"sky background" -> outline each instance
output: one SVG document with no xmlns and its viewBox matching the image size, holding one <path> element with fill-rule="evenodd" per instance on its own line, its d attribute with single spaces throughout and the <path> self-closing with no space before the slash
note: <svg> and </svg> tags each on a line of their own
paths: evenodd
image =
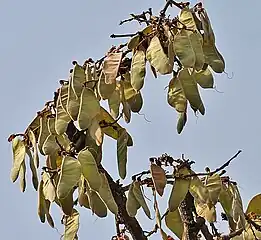
<svg viewBox="0 0 261 240">
<path fill-rule="evenodd" d="M 134 0 L 130 1 L 120 0 L 101 1 L 83 0 L 73 1 L 65 0 L 25 1 L 0 0 L 0 51 L 1 89 L 0 97 L 2 113 L 0 129 L 0 140 L 2 171 L 0 175 L 1 189 L 1 196 L 0 200 L 1 212 L 0 224 L 1 228 L 1 238 L 10 240 L 23 239 L 59 239 L 60 235 L 46 224 L 41 224 L 37 215 L 37 194 L 31 186 L 29 173 L 27 191 L 21 195 L 18 184 L 12 184 L 10 180 L 10 172 L 12 161 L 11 146 L 6 140 L 11 133 L 23 132 L 37 111 L 41 109 L 45 102 L 51 99 L 58 86 L 58 80 L 67 78 L 72 60 L 81 62 L 90 57 L 97 59 L 102 57 L 110 46 L 121 42 L 108 38 L 111 33 L 131 33 L 137 31 L 138 24 L 130 24 L 123 27 L 117 26 L 120 20 L 128 18 L 128 13 L 138 13 L 151 7 L 156 14 L 164 6 L 164 1 Z M 226 74 L 215 75 L 215 86 L 221 93 L 214 90 L 201 91 L 206 110 L 206 115 L 197 117 L 190 111 L 187 124 L 181 136 L 176 133 L 176 111 L 167 105 L 165 87 L 168 83 L 170 77 L 161 77 L 155 80 L 149 73 L 143 90 L 144 104 L 142 111 L 151 122 L 146 122 L 142 116 L 133 115 L 132 121 L 127 127 L 134 140 L 134 147 L 129 148 L 128 177 L 142 169 L 148 169 L 149 163 L 148 158 L 166 153 L 178 158 L 183 153 L 192 160 L 196 161 L 195 170 L 202 171 L 207 166 L 213 169 L 221 165 L 241 148 L 243 153 L 226 169 L 233 180 L 238 181 L 242 197 L 246 205 L 252 196 L 261 192 L 260 181 L 261 155 L 260 140 L 261 132 L 260 95 L 261 83 L 259 71 L 261 50 L 260 46 L 261 30 L 259 22 L 261 4 L 260 0 L 251 0 L 251 7 L 247 8 L 245 1 L 205 0 L 205 5 L 209 13 L 216 36 L 217 45 L 226 60 L 226 71 L 230 77 L 234 72 L 234 77 L 230 80 Z M 116 232 L 111 214 L 107 219 L 99 219 L 91 214 L 89 210 L 81 209 L 80 239 L 109 239 Z M 103 162 L 113 176 L 117 178 L 116 157 L 116 142 L 107 140 L 104 145 L 104 157 Z M 147 221 L 144 215 L 141 211 L 139 215 L 145 230 L 151 230 L 153 221 Z M 54 207 L 51 212 L 61 233 L 60 212 Z M 177 9 L 172 9 L 168 12 L 173 16 L 177 14 Z M 151 239 L 160 239 L 159 234 Z"/>
</svg>

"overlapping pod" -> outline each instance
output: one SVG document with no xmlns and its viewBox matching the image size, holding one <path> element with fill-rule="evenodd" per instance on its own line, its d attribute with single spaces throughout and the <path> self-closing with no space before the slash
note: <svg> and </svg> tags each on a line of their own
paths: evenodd
<svg viewBox="0 0 261 240">
<path fill-rule="evenodd" d="M 20 189 L 23 193 L 25 191 L 26 187 L 26 168 L 25 161 L 23 161 L 20 168 L 19 172 L 20 184 Z"/>
<path fill-rule="evenodd" d="M 49 130 L 53 133 L 51 134 L 55 134 L 55 132 L 58 134 L 60 135 L 66 132 L 66 130 L 71 119 L 67 112 L 64 108 L 66 106 L 68 95 L 68 85 L 62 85 L 59 91 L 59 95 L 58 97 L 56 109 L 55 126 L 55 131 Z"/>
<path fill-rule="evenodd" d="M 157 35 L 155 35 L 151 40 L 147 49 L 146 54 L 146 58 L 155 69 L 162 75 L 171 73 L 173 69 L 172 68 L 172 62 L 171 64 L 168 57 L 165 53 L 162 46 L 160 41 Z"/>
<path fill-rule="evenodd" d="M 261 194 L 258 194 L 254 196 L 249 202 L 247 207 L 246 214 L 251 213 L 251 212 L 257 214 L 257 215 L 261 215 Z"/>
<path fill-rule="evenodd" d="M 144 80 L 146 73 L 146 58 L 144 49 L 139 49 L 141 50 L 136 50 L 133 55 L 131 65 L 131 84 L 133 88 L 134 89 L 138 92 L 142 88 L 144 84 Z"/>
<path fill-rule="evenodd" d="M 18 138 L 20 137 L 15 137 L 12 141 L 13 159 L 13 165 L 11 171 L 11 179 L 14 183 L 17 180 L 19 173 L 21 167 L 25 159 L 26 149 L 26 147 L 25 142 L 20 139 Z"/>
<path fill-rule="evenodd" d="M 190 74 L 188 69 L 184 68 L 183 69 L 179 71 L 178 76 L 179 79 L 183 90 L 186 97 L 190 104 L 193 109 L 198 110 L 199 110 L 202 115 L 206 114 L 205 113 L 205 109 L 198 90 L 197 84 L 194 79 L 192 75 Z"/>
<path fill-rule="evenodd" d="M 105 173 L 101 173 L 100 175 L 101 181 L 101 185 L 99 189 L 98 193 L 101 198 L 105 203 L 108 208 L 112 213 L 116 215 L 118 212 L 118 207 L 115 201 L 112 193 L 106 176 Z"/>
<path fill-rule="evenodd" d="M 66 216 L 65 219 L 64 226 L 65 224 L 65 229 L 63 237 L 64 240 L 70 240 L 75 239 L 77 238 L 77 234 L 79 227 L 79 214 L 77 210 L 75 209 L 73 209 L 73 211 L 71 215 L 70 216 Z"/>
<path fill-rule="evenodd" d="M 91 124 L 88 129 L 90 135 L 95 141 L 97 145 L 97 146 L 101 146 L 103 142 L 104 134 L 99 124 L 99 121 L 97 115 L 94 119 L 93 117 Z"/>
<path fill-rule="evenodd" d="M 82 91 L 80 98 L 80 107 L 78 117 L 77 119 L 79 127 L 82 130 L 86 130 L 92 124 L 92 120 L 99 114 L 100 114 L 100 105 L 98 100 L 95 95 L 95 94 L 92 89 L 88 88 L 83 88 Z"/>
<path fill-rule="evenodd" d="M 174 184 L 172 188 L 171 194 L 168 203 L 170 213 L 171 212 L 173 212 L 177 210 L 180 204 L 185 198 L 189 190 L 190 182 L 190 178 L 183 178 L 183 175 L 187 175 L 190 173 L 188 169 L 186 168 L 181 168 L 176 175 Z"/>
<path fill-rule="evenodd" d="M 119 135 L 117 141 L 117 155 L 118 169 L 120 177 L 123 179 L 126 177 L 126 173 L 127 155 L 127 149 L 128 135 L 126 131 L 126 129 L 120 129 L 118 133 Z"/>
<path fill-rule="evenodd" d="M 130 217 L 135 217 L 137 213 L 137 211 L 141 206 L 139 202 L 137 200 L 133 192 L 134 184 L 134 182 L 132 182 L 129 188 L 126 204 L 126 208 L 127 212 Z"/>
<path fill-rule="evenodd" d="M 30 141 L 32 145 L 33 151 L 33 158 L 35 167 L 38 168 L 39 166 L 39 157 L 38 153 L 37 144 L 36 137 L 34 133 L 31 129 L 28 129 L 28 136 Z"/>
<path fill-rule="evenodd" d="M 38 181 L 37 170 L 35 164 L 34 159 L 31 152 L 29 148 L 27 146 L 26 151 L 26 152 L 29 158 L 29 165 L 31 170 L 32 176 L 32 182 L 35 189 L 37 192 L 38 186 Z"/>
<path fill-rule="evenodd" d="M 100 126 L 101 126 L 104 133 L 108 136 L 116 140 L 117 140 L 119 136 L 118 131 L 122 129 L 124 129 L 117 123 L 115 123 L 115 119 L 113 119 L 111 115 L 102 107 L 101 106 L 101 111 L 99 116 Z M 133 146 L 133 141 L 130 135 L 127 132 L 128 136 L 127 146 Z M 103 123 L 104 122 L 106 123 Z"/>
<path fill-rule="evenodd" d="M 175 35 L 174 40 L 174 51 L 176 55 L 179 59 L 184 68 L 194 68 L 196 62 L 196 58 L 195 54 L 190 38 L 188 34 L 189 31 L 185 29 L 182 29 Z"/>
<path fill-rule="evenodd" d="M 107 208 L 105 204 L 99 196 L 96 191 L 93 190 L 88 187 L 90 186 L 87 186 L 86 191 L 90 205 L 90 207 L 93 213 L 97 215 L 97 216 L 102 218 L 107 216 Z"/>
<path fill-rule="evenodd" d="M 108 103 L 110 111 L 111 116 L 116 119 L 119 115 L 119 109 L 121 101 L 120 92 L 120 84 L 118 83 L 117 82 L 116 87 L 114 91 L 108 100 Z"/>
<path fill-rule="evenodd" d="M 82 91 L 81 92 L 82 87 L 86 80 L 85 72 L 83 68 L 79 65 L 76 63 L 73 69 L 73 71 L 71 75 L 71 86 L 74 93 L 77 97 L 78 98 L 80 98 Z"/>
<path fill-rule="evenodd" d="M 168 212 L 165 218 L 165 222 L 167 227 L 180 239 L 182 238 L 182 235 L 184 230 L 184 226 L 181 218 L 180 213 L 178 209 L 176 209 L 176 210 L 172 212 Z"/>
<path fill-rule="evenodd" d="M 81 171 L 86 180 L 87 180 L 90 187 L 92 189 L 96 191 L 99 191 L 101 184 L 101 180 L 97 165 L 96 161 L 93 156 L 88 147 L 79 152 L 78 156 L 78 160 L 80 164 L 81 168 Z"/>
<path fill-rule="evenodd" d="M 166 186 L 167 180 L 165 172 L 163 168 L 153 163 L 152 163 L 150 167 L 150 170 L 154 186 L 158 194 L 161 196 L 163 195 L 165 186 Z"/>
<path fill-rule="evenodd" d="M 43 145 L 45 141 L 50 134 L 48 129 L 47 120 L 47 116 L 43 115 L 45 116 L 41 116 L 39 120 L 40 122 L 40 131 L 38 139 L 38 146 L 39 152 L 43 155 L 45 155 L 45 152 L 44 154 L 42 147 L 43 149 Z"/>
<path fill-rule="evenodd" d="M 121 101 L 123 109 L 122 109 L 125 122 L 128 123 L 130 123 L 131 117 L 131 109 L 129 104 L 126 100 L 124 92 L 124 86 L 121 80 L 120 82 L 120 93 Z"/>
<path fill-rule="evenodd" d="M 125 81 L 121 81 L 121 83 L 123 86 L 123 90 L 125 99 L 128 104 L 129 104 L 131 111 L 135 113 L 140 111 L 143 105 L 143 101 L 142 96 L 140 91 L 138 92 L 135 91 L 130 82 L 126 79 L 123 80 Z"/>
<path fill-rule="evenodd" d="M 76 121 L 79 112 L 80 104 L 80 98 L 74 93 L 77 92 L 77 93 L 82 91 L 83 85 L 80 84 L 75 86 L 75 92 L 73 86 L 72 77 L 69 78 L 68 92 L 68 96 L 66 106 L 66 110 L 68 114 L 71 118 L 72 120 Z"/>
<path fill-rule="evenodd" d="M 200 86 L 200 87 L 205 88 L 213 88 L 214 84 L 214 79 L 212 73 L 209 66 L 208 66 L 206 70 L 195 71 L 193 72 L 193 76 L 195 80 Z"/>
<path fill-rule="evenodd" d="M 109 53 L 107 57 L 105 59 L 103 65 L 103 72 L 105 76 L 105 84 L 115 84 L 117 75 L 118 75 L 118 72 L 122 58 L 122 52 L 111 52 L 113 53 Z"/>
<path fill-rule="evenodd" d="M 174 77 L 170 80 L 169 84 L 167 98 L 167 102 L 168 102 L 170 106 L 174 107 L 176 110 L 177 111 L 181 113 L 185 112 L 187 108 L 187 100 L 186 98 L 182 87 L 180 78 Z"/>
<path fill-rule="evenodd" d="M 134 181 L 133 186 L 133 193 L 136 199 L 139 204 L 143 209 L 144 213 L 146 214 L 148 218 L 151 218 L 150 211 L 148 206 L 143 195 L 142 190 L 141 192 L 141 187 L 140 182 L 136 181 Z"/>
<path fill-rule="evenodd" d="M 75 186 L 76 186 L 80 178 L 81 174 L 81 166 L 80 162 L 76 159 L 72 157 L 68 156 L 64 156 L 63 159 L 61 167 L 61 172 L 59 178 L 59 180 L 57 186 L 57 195 L 59 199 L 63 199 L 67 197 L 67 196 L 73 188 Z"/>
<path fill-rule="evenodd" d="M 56 197 L 56 191 L 55 187 L 53 183 L 53 181 L 48 173 L 44 172 L 43 172 L 42 176 L 43 186 L 43 193 L 45 197 L 45 199 L 52 203 L 53 202 L 55 201 Z"/>
<path fill-rule="evenodd" d="M 106 78 L 104 72 L 102 71 L 99 76 L 98 87 L 98 92 L 100 96 L 103 100 L 109 99 L 113 93 L 116 87 L 116 81 L 110 83 L 106 83 L 105 80 Z"/>
</svg>

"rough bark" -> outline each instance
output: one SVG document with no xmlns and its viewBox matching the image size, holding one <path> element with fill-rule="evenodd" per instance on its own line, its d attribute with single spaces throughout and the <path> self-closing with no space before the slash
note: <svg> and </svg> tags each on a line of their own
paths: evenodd
<svg viewBox="0 0 261 240">
<path fill-rule="evenodd" d="M 179 208 L 180 210 L 182 220 L 184 224 L 184 231 L 182 236 L 182 240 L 198 240 L 197 236 L 199 230 L 197 222 L 194 219 L 193 212 L 195 212 L 194 200 L 191 194 L 188 192 L 185 198 L 181 203 Z"/>
</svg>

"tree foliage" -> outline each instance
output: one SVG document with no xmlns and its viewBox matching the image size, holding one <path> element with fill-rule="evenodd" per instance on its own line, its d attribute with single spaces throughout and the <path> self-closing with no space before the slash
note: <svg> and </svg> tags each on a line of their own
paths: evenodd
<svg viewBox="0 0 261 240">
<path fill-rule="evenodd" d="M 118 172 L 121 179 L 125 179 L 128 175 L 127 162 L 128 150 L 133 144 L 132 136 L 118 122 L 123 118 L 126 123 L 130 123 L 132 114 L 139 113 L 143 104 L 142 92 L 148 64 L 154 76 L 163 75 L 170 75 L 166 102 L 178 112 L 177 132 L 181 133 L 187 121 L 188 104 L 195 113 L 199 112 L 204 116 L 205 108 L 198 89 L 214 88 L 214 73 L 223 73 L 225 68 L 225 61 L 215 44 L 215 36 L 206 9 L 199 3 L 192 7 L 187 3 L 179 3 L 169 0 L 158 16 L 153 14 L 151 9 L 121 22 L 137 21 L 145 26 L 134 34 L 114 35 L 110 37 L 130 37 L 128 43 L 113 47 L 99 60 L 88 59 L 81 65 L 74 61 L 67 80 L 61 80 L 59 89 L 55 92 L 53 100 L 46 103 L 22 134 L 12 134 L 8 140 L 12 142 L 13 158 L 13 166 L 11 170 L 11 179 L 14 183 L 19 177 L 21 192 L 26 190 L 26 161 L 29 161 L 33 186 L 38 192 L 38 213 L 41 223 L 47 221 L 51 227 L 56 227 L 50 212 L 50 205 L 55 204 L 61 208 L 63 214 L 62 221 L 65 227 L 63 238 L 67 240 L 78 239 L 79 217 L 78 206 L 88 209 L 97 216 L 102 218 L 107 216 L 109 212 L 115 215 L 116 233 L 112 239 L 129 239 L 130 234 L 133 239 L 147 239 L 154 233 L 160 233 L 163 239 L 198 239 L 200 232 L 207 239 L 253 239 L 261 237 L 259 218 L 261 214 L 261 195 L 257 195 L 250 201 L 246 210 L 244 210 L 237 184 L 225 175 L 225 169 L 240 151 L 219 168 L 212 171 L 208 169 L 202 173 L 195 173 L 192 168 L 193 162 L 184 158 L 175 159 L 165 154 L 157 158 L 150 158 L 150 169 L 133 175 L 129 184 L 125 186 L 113 180 L 108 172 L 102 166 L 103 159 L 102 149 L 104 137 L 109 137 L 116 140 Z M 217 219 L 216 205 L 222 205 L 222 218 L 228 222 L 229 231 L 228 235 L 222 235 L 215 226 Z M 155 228 L 148 232 L 143 231 L 135 215 L 142 210 L 150 221 L 155 221 Z M 143 191 L 144 186 L 152 191 L 154 209 L 150 209 Z M 177 17 L 166 17 L 167 8 L 176 6 L 181 10 Z M 169 207 L 163 211 L 159 207 L 158 198 L 166 199 Z M 45 159 L 45 164 L 40 161 L 39 152 Z M 168 184 L 172 186 L 170 193 L 165 189 Z M 172 237 L 165 232 L 167 228 L 172 232 Z M 41 175 L 37 176 L 40 165 L 42 169 Z M 103 102 L 107 102 L 107 111 L 105 106 Z"/>
</svg>

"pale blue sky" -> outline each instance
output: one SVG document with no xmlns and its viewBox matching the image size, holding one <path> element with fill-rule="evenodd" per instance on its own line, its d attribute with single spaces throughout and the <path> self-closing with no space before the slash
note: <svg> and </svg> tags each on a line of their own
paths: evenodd
<svg viewBox="0 0 261 240">
<path fill-rule="evenodd" d="M 151 6 L 156 13 L 163 7 L 164 1 L 135 0 L 129 1 L 122 0 L 98 1 L 85 0 L 71 1 L 67 0 L 43 1 L 23 0 L 25 1 L 0 0 L 0 60 L 2 91 L 0 98 L 2 105 L 1 138 L 2 172 L 0 176 L 1 186 L 1 238 L 10 240 L 21 239 L 59 239 L 59 235 L 46 224 L 41 224 L 37 215 L 37 196 L 30 183 L 30 174 L 28 178 L 28 190 L 21 195 L 18 185 L 13 185 L 10 180 L 10 172 L 12 157 L 7 138 L 10 133 L 23 131 L 38 110 L 42 108 L 43 104 L 53 96 L 53 92 L 58 86 L 58 80 L 67 77 L 72 59 L 80 62 L 89 57 L 96 59 L 102 56 L 110 46 L 120 42 L 108 38 L 111 33 L 135 32 L 135 25 L 131 24 L 121 28 L 117 25 L 120 20 L 127 18 L 129 13 L 142 11 Z M 154 79 L 149 75 L 146 80 L 146 85 L 143 91 L 144 99 L 144 106 L 142 111 L 152 123 L 145 122 L 142 116 L 135 115 L 128 128 L 133 137 L 135 145 L 129 151 L 129 176 L 141 169 L 147 169 L 149 165 L 148 157 L 157 156 L 166 152 L 177 158 L 183 153 L 196 162 L 196 170 L 203 170 L 206 165 L 212 168 L 217 168 L 241 148 L 242 153 L 227 170 L 234 180 L 238 181 L 243 199 L 247 201 L 255 194 L 261 192 L 260 183 L 261 152 L 260 143 L 261 128 L 260 99 L 261 80 L 259 75 L 261 50 L 260 45 L 261 31 L 259 18 L 261 6 L 260 0 L 253 0 L 248 7 L 246 1 L 204 0 L 213 25 L 218 46 L 226 61 L 226 70 L 230 76 L 233 71 L 235 76 L 229 80 L 225 74 L 215 76 L 216 87 L 221 93 L 211 90 L 201 92 L 206 108 L 206 116 L 197 118 L 190 111 L 187 125 L 180 137 L 176 132 L 176 112 L 167 105 L 165 87 L 168 83 L 169 77 Z M 115 229 L 112 217 L 101 219 L 91 216 L 90 212 L 82 208 L 81 217 L 80 239 L 89 239 L 109 239 Z M 116 146 L 114 141 L 106 141 L 105 145 L 104 164 L 114 176 L 117 176 L 116 165 Z M 57 227 L 61 229 L 59 212 L 54 209 L 53 213 Z M 147 231 L 152 225 L 147 220 L 143 225 Z M 144 214 L 140 213 L 140 218 L 145 220 Z M 177 10 L 170 10 L 174 15 Z M 159 239 L 158 236 L 151 239 Z"/>
</svg>

